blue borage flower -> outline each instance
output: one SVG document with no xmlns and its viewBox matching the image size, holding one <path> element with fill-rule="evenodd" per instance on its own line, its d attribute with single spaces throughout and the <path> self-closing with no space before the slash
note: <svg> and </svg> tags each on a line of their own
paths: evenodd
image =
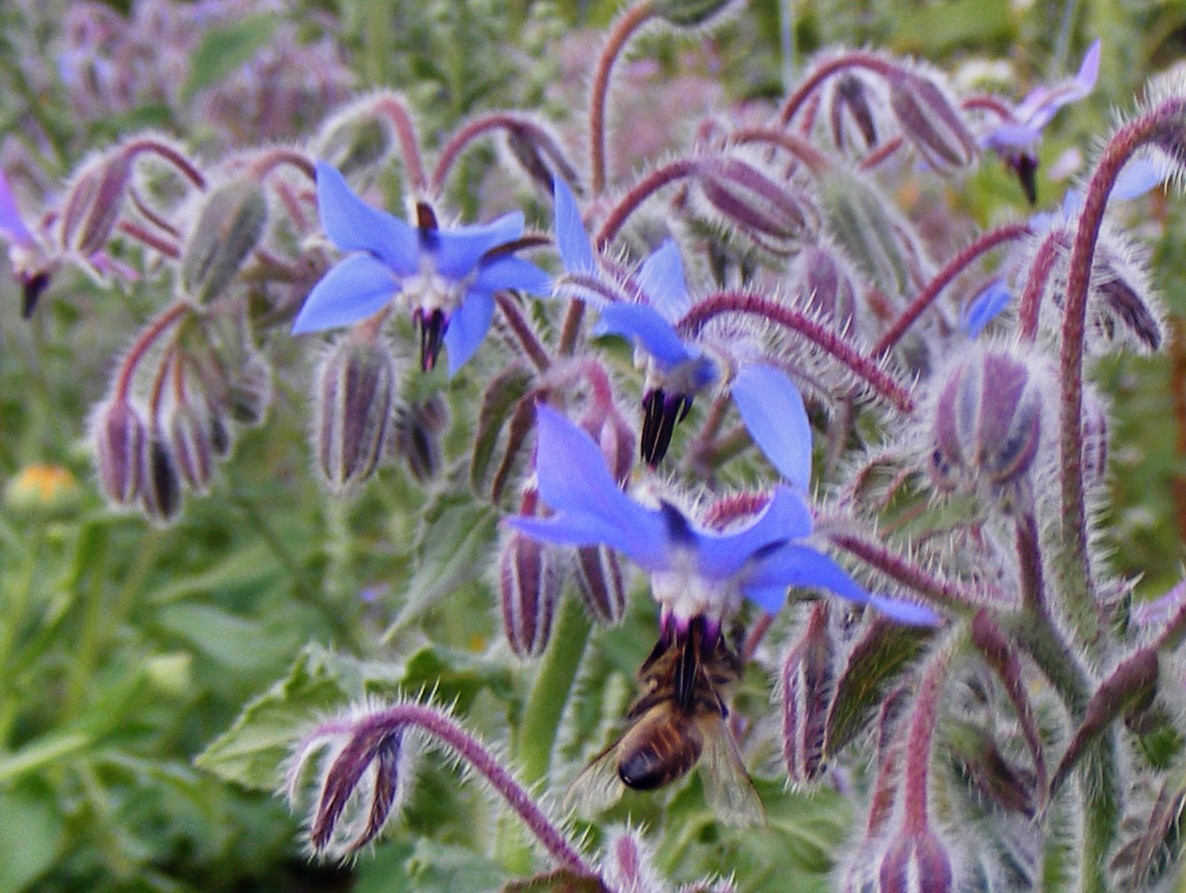
<svg viewBox="0 0 1186 893">
<path fill-rule="evenodd" d="M 838 564 L 805 542 L 814 530 L 810 511 L 800 495 L 791 487 L 776 487 L 765 509 L 749 526 L 723 533 L 699 528 L 669 502 L 652 509 L 633 500 L 616 485 L 598 448 L 589 435 L 552 408 L 541 404 L 537 411 L 538 444 L 536 454 L 537 485 L 542 501 L 556 513 L 546 518 L 516 515 L 507 522 L 527 536 L 552 544 L 575 546 L 605 545 L 624 554 L 651 575 L 653 595 L 663 608 L 665 629 L 669 620 L 682 630 L 697 615 L 718 622 L 734 614 L 745 596 L 770 613 L 784 605 L 788 586 L 821 587 L 853 602 L 871 605 L 896 620 L 915 625 L 937 625 L 939 618 L 930 608 L 864 592 Z"/>
<path fill-rule="evenodd" d="M 1040 86 L 1031 91 L 1014 109 L 1011 117 L 988 133 L 984 141 L 987 147 L 997 152 L 1007 164 L 1015 170 L 1030 202 L 1035 202 L 1037 198 L 1035 177 L 1038 163 L 1034 148 L 1041 138 L 1041 132 L 1063 106 L 1084 98 L 1092 92 L 1098 77 L 1101 44 L 1097 39 L 1088 50 L 1075 77 L 1050 87 Z"/>
<path fill-rule="evenodd" d="M 397 298 L 407 307 L 420 331 L 422 369 L 434 368 L 442 343 L 448 348 L 448 372 L 452 375 L 474 354 L 490 326 L 495 306 L 494 293 L 506 289 L 518 289 L 535 294 L 548 294 L 551 280 L 543 270 L 513 254 L 514 243 L 523 236 L 524 220 L 521 212 L 511 212 L 486 225 L 439 229 L 428 205 L 421 205 L 420 223 L 416 227 L 367 204 L 350 189 L 341 173 L 323 161 L 316 165 L 318 206 L 322 228 L 337 247 L 350 252 L 314 286 L 293 325 L 294 335 L 353 324 L 369 317 Z"/>
<path fill-rule="evenodd" d="M 779 472 L 800 490 L 807 491 L 811 477 L 811 430 L 801 396 L 785 371 L 726 349 L 709 352 L 698 336 L 684 337 L 677 326 L 692 307 L 678 247 L 670 239 L 646 259 L 637 273 L 637 285 L 647 303 L 612 302 L 601 308 L 596 334 L 614 334 L 635 340 L 650 358 L 649 382 L 643 397 L 643 429 L 640 443 L 642 459 L 653 467 L 661 462 L 669 446 L 675 425 L 688 414 L 696 395 L 719 381 L 727 387 L 754 441 Z M 584 278 L 597 273 L 593 250 L 571 190 L 562 179 L 556 178 L 554 184 L 557 244 L 567 273 Z"/>
</svg>

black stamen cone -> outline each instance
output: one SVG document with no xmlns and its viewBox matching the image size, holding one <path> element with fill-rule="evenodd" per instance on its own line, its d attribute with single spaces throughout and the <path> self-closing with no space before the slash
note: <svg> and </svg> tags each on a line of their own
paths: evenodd
<svg viewBox="0 0 1186 893">
<path fill-rule="evenodd" d="M 668 396 L 660 387 L 646 393 L 643 399 L 644 420 L 640 444 L 641 458 L 652 468 L 657 467 L 664 457 L 669 447 L 676 424 L 686 418 L 692 406 L 692 399 L 684 395 Z"/>
<path fill-rule="evenodd" d="M 432 311 L 426 318 L 420 310 L 414 316 L 414 321 L 419 329 L 420 341 L 420 364 L 423 371 L 430 371 L 435 367 L 443 341 L 446 324 L 443 312 L 438 309 Z"/>
<path fill-rule="evenodd" d="M 1036 204 L 1037 198 L 1037 189 L 1036 174 L 1038 166 L 1038 158 L 1030 152 L 1023 152 L 1014 165 L 1025 195 L 1031 206 Z"/>
<path fill-rule="evenodd" d="M 22 290 L 22 302 L 21 315 L 23 319 L 30 319 L 38 303 L 41 296 L 49 285 L 50 277 L 47 272 L 43 271 L 30 275 L 20 277 Z"/>
</svg>

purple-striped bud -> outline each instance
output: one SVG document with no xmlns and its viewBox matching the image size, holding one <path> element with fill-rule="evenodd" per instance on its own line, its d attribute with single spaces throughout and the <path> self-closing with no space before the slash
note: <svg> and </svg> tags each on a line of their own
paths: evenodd
<svg viewBox="0 0 1186 893">
<path fill-rule="evenodd" d="M 611 625 L 618 623 L 623 617 L 627 601 L 627 594 L 620 562 L 616 552 L 605 546 L 591 546 L 577 549 L 575 570 L 578 589 L 591 613 L 601 622 Z"/>
<path fill-rule="evenodd" d="M 818 245 L 810 245 L 798 254 L 790 269 L 791 280 L 806 296 L 806 304 L 831 322 L 840 331 L 851 332 L 857 317 L 858 304 L 852 274 L 846 263 L 833 252 Z"/>
<path fill-rule="evenodd" d="M 246 260 L 263 236 L 267 221 L 267 203 L 262 185 L 257 181 L 241 178 L 226 183 L 206 195 L 199 215 L 181 257 L 180 278 L 184 293 L 196 304 L 204 305 L 221 295 L 234 279 Z"/>
<path fill-rule="evenodd" d="M 131 157 L 120 148 L 85 164 L 73 178 L 67 188 L 57 225 L 57 239 L 63 249 L 87 257 L 104 248 L 114 230 L 131 172 Z"/>
<path fill-rule="evenodd" d="M 1045 391 L 1040 372 L 999 348 L 975 349 L 941 376 L 937 400 L 933 407 L 931 453 L 928 468 L 935 486 L 941 490 L 968 489 L 982 485 L 998 496 L 1026 481 L 1039 452 Z"/>
<path fill-rule="evenodd" d="M 505 540 L 499 559 L 499 579 L 502 614 L 506 636 L 513 652 L 521 658 L 536 656 L 543 652 L 549 642 L 554 613 L 561 591 L 563 579 L 557 553 L 554 548 L 527 537 L 513 530 Z M 521 514 L 534 515 L 538 507 L 538 493 L 529 489 L 523 496 Z"/>
<path fill-rule="evenodd" d="M 377 837 L 392 814 L 396 812 L 409 787 L 410 761 L 407 724 L 392 721 L 380 711 L 372 711 L 361 716 L 328 721 L 316 729 L 299 745 L 288 766 L 286 788 L 290 803 L 295 806 L 302 799 L 309 776 L 316 779 L 308 825 L 310 843 L 315 854 L 325 858 L 340 859 L 355 854 Z"/>
<path fill-rule="evenodd" d="M 737 158 L 726 158 L 704 164 L 698 179 L 700 190 L 712 210 L 759 245 L 777 254 L 791 254 L 801 242 L 813 238 L 819 227 L 818 214 L 806 195 L 785 183 L 777 182 L 755 167 Z"/>
<path fill-rule="evenodd" d="M 612 401 L 607 401 L 607 408 L 602 408 L 594 404 L 581 420 L 581 426 L 599 446 L 608 468 L 616 481 L 621 484 L 629 478 L 634 462 L 636 434 L 624 415 Z"/>
<path fill-rule="evenodd" d="M 166 424 L 164 433 L 168 451 L 174 459 L 177 471 L 182 481 L 199 493 L 204 491 L 212 478 L 217 450 L 212 436 L 214 429 L 208 414 L 187 401 L 173 407 Z"/>
<path fill-rule="evenodd" d="M 1082 417 L 1082 454 L 1081 458 L 1084 482 L 1087 487 L 1103 482 L 1107 471 L 1109 447 L 1109 422 L 1107 410 L 1102 400 L 1090 387 L 1084 389 Z"/>
<path fill-rule="evenodd" d="M 790 648 L 780 668 L 778 696 L 782 709 L 782 747 L 789 778 L 794 782 L 810 782 L 820 778 L 824 769 L 824 741 L 827 718 L 835 687 L 835 645 L 829 629 L 827 603 L 820 602 L 813 606 L 808 626 L 797 642 Z"/>
<path fill-rule="evenodd" d="M 878 135 L 874 112 L 869 97 L 871 87 L 865 79 L 855 74 L 848 74 L 835 78 L 829 98 L 828 119 L 832 139 L 835 146 L 842 151 L 851 146 L 861 151 L 866 151 L 877 145 Z"/>
<path fill-rule="evenodd" d="M 397 409 L 392 434 L 392 452 L 403 458 L 411 474 L 417 481 L 426 482 L 435 476 L 443 463 L 443 454 L 439 438 L 448 424 L 449 416 L 447 403 L 438 395 L 433 395 L 424 402 L 401 406 Z"/>
<path fill-rule="evenodd" d="M 352 109 L 327 121 L 319 136 L 313 156 L 324 161 L 339 171 L 348 179 L 353 180 L 354 174 L 378 164 L 391 152 L 392 138 L 389 128 L 370 114 L 361 114 Z"/>
<path fill-rule="evenodd" d="M 1156 298 L 1143 265 L 1133 262 L 1121 251 L 1102 240 L 1091 279 L 1091 302 L 1094 332 L 1105 344 L 1126 343 L 1144 351 L 1156 352 L 1163 343 L 1162 325 L 1158 318 Z"/>
<path fill-rule="evenodd" d="M 928 827 L 912 831 L 907 830 L 891 839 L 880 861 L 878 873 L 877 893 L 950 893 L 954 888 L 954 872 L 952 858 L 948 848 L 935 832 Z"/>
<path fill-rule="evenodd" d="M 392 420 L 396 378 L 395 361 L 387 346 L 379 341 L 361 340 L 348 334 L 332 347 L 319 367 L 316 379 L 314 440 L 318 467 L 330 491 L 341 496 L 370 477 L 378 464 Z"/>
<path fill-rule="evenodd" d="M 140 496 L 142 507 L 149 518 L 158 523 L 167 523 L 175 516 L 181 505 L 181 483 L 175 462 L 164 443 L 158 439 L 154 438 L 149 441 L 143 457 L 142 483 Z"/>
<path fill-rule="evenodd" d="M 100 487 L 106 498 L 118 505 L 128 506 L 140 497 L 148 436 L 144 420 L 127 399 L 116 397 L 98 406 L 91 419 L 91 435 Z"/>
<path fill-rule="evenodd" d="M 889 79 L 891 107 L 896 117 L 903 136 L 937 172 L 946 173 L 968 166 L 975 160 L 978 150 L 976 139 L 967 125 L 957 104 L 933 77 L 913 72 L 899 71 Z"/>
</svg>

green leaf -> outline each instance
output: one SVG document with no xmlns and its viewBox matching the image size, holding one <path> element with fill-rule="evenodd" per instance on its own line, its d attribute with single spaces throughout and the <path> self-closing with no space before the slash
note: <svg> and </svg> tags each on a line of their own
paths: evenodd
<svg viewBox="0 0 1186 893">
<path fill-rule="evenodd" d="M 246 17 L 221 27 L 211 28 L 205 32 L 200 43 L 191 56 L 189 75 L 181 91 L 181 103 L 189 103 L 198 92 L 223 80 L 253 58 L 271 39 L 282 20 L 278 15 L 265 13 Z"/>
<path fill-rule="evenodd" d="M 826 725 L 824 751 L 825 759 L 832 759 L 864 728 L 869 716 L 881 702 L 890 687 L 920 653 L 934 633 L 926 628 L 903 626 L 878 617 L 871 624 L 849 654 L 846 665 L 839 679 Z"/>
<path fill-rule="evenodd" d="M 318 646 L 310 645 L 301 652 L 288 675 L 249 703 L 229 729 L 212 742 L 195 760 L 196 765 L 225 779 L 250 788 L 270 791 L 276 789 L 280 776 L 280 767 L 294 742 L 318 715 L 342 707 L 343 703 L 355 695 L 359 683 L 352 673 L 346 672 L 342 660 Z"/>
<path fill-rule="evenodd" d="M 248 674 L 261 671 L 283 664 L 286 656 L 298 648 L 298 631 L 281 626 L 270 627 L 260 620 L 245 618 L 214 605 L 191 603 L 166 605 L 158 612 L 156 622 L 161 629 L 186 642 L 220 667 Z"/>
<path fill-rule="evenodd" d="M 404 605 L 383 635 L 383 642 L 388 643 L 443 598 L 464 584 L 481 576 L 487 566 L 492 544 L 496 534 L 497 514 L 491 507 L 476 504 L 468 496 L 464 502 L 447 505 L 429 524 L 422 539 L 424 548 L 406 591 Z"/>
<path fill-rule="evenodd" d="M 511 700 L 515 696 L 510 669 L 504 664 L 459 652 L 427 647 L 408 658 L 403 679 L 403 688 L 410 693 L 420 689 L 434 691 L 436 701 L 447 704 L 455 702 L 460 713 L 466 714 L 481 689 L 488 688 L 503 701 Z"/>
<path fill-rule="evenodd" d="M 52 799 L 47 792 L 37 792 L 25 787 L 12 790 L 0 790 L 0 850 L 4 855 L 0 862 L 0 890 L 19 893 L 55 864 L 64 844 L 65 831 L 63 818 L 56 810 Z"/>
</svg>

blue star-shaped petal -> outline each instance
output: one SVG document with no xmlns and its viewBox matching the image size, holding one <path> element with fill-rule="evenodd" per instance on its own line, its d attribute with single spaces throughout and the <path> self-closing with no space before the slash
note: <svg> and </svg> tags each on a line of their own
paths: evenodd
<svg viewBox="0 0 1186 893">
<path fill-rule="evenodd" d="M 638 271 L 637 282 L 646 303 L 613 303 L 603 308 L 595 332 L 635 339 L 651 359 L 657 383 L 644 394 L 641 456 L 652 468 L 661 462 L 669 446 L 675 425 L 686 416 L 696 396 L 720 377 L 717 365 L 693 338 L 684 338 L 676 326 L 692 307 L 678 246 L 669 239 L 647 258 Z M 810 427 L 801 396 L 785 372 L 771 365 L 746 361 L 737 363 L 729 390 L 755 443 L 787 480 L 805 492 L 810 483 L 811 459 Z M 570 188 L 558 177 L 554 184 L 557 242 L 567 272 L 585 277 L 595 271 L 592 247 Z"/>
<path fill-rule="evenodd" d="M 507 522 L 526 535 L 553 544 L 581 546 L 606 545 L 621 552 L 651 574 L 654 596 L 677 622 L 686 622 L 697 615 L 720 619 L 734 613 L 744 595 L 771 613 L 781 608 L 788 586 L 820 587 L 856 603 L 871 605 L 903 623 L 934 625 L 939 617 L 926 607 L 864 592 L 836 562 L 804 542 L 812 531 L 811 515 L 801 496 L 791 487 L 777 487 L 763 512 L 748 527 L 723 533 L 699 528 L 668 503 L 655 510 L 637 503 L 617 487 L 598 448 L 589 435 L 552 409 L 542 404 L 537 411 L 538 437 L 536 464 L 539 495 L 556 514 L 547 518 L 516 516 Z"/>
<path fill-rule="evenodd" d="M 543 270 L 509 252 L 497 250 L 522 237 L 524 225 L 522 213 L 509 213 L 488 224 L 442 230 L 429 225 L 414 226 L 369 205 L 355 194 L 337 170 L 321 161 L 316 166 L 318 206 L 323 230 L 337 247 L 351 253 L 327 272 L 311 291 L 292 329 L 297 334 L 353 324 L 370 316 L 398 297 L 406 303 L 421 331 L 421 364 L 425 371 L 434 367 L 442 343 L 448 348 L 449 374 L 453 374 L 474 354 L 487 332 L 493 315 L 495 292 L 514 288 L 536 294 L 548 294 L 551 280 Z"/>
</svg>

